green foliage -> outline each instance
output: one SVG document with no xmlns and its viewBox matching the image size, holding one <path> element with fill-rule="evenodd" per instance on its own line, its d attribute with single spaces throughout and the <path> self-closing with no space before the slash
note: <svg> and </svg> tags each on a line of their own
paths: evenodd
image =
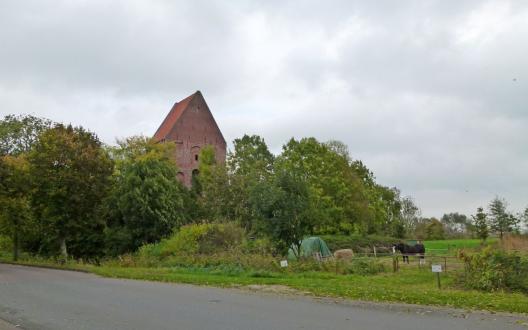
<svg viewBox="0 0 528 330">
<path fill-rule="evenodd" d="M 164 240 L 157 244 L 149 244 L 141 247 L 138 254 L 143 257 L 164 257 L 185 254 L 189 255 L 200 254 L 209 254 L 229 251 L 240 248 L 245 237 L 243 229 L 232 223 L 216 223 L 212 224 L 193 224 L 184 226 L 169 238 Z"/>
<path fill-rule="evenodd" d="M 421 213 L 420 210 L 411 197 L 407 196 L 401 200 L 401 213 L 402 221 L 406 231 L 409 233 L 412 233 L 416 231 L 416 228 L 420 221 L 420 217 Z"/>
<path fill-rule="evenodd" d="M 505 290 L 519 291 L 524 293 L 528 293 L 528 257 L 520 255 L 516 253 L 510 253 L 488 247 L 479 253 L 468 256 L 464 256 L 465 266 L 465 272 L 462 279 L 465 286 L 469 288 L 486 291 Z"/>
<path fill-rule="evenodd" d="M 400 191 L 396 188 L 390 188 L 382 186 L 376 183 L 374 175 L 360 160 L 349 161 L 351 169 L 358 175 L 362 182 L 365 189 L 365 195 L 368 200 L 368 207 L 373 217 L 370 224 L 368 224 L 366 232 L 371 234 L 375 232 L 396 237 L 403 238 L 406 230 L 404 221 L 402 217 L 403 205 L 400 195 Z M 334 151 L 350 160 L 346 146 L 339 142 L 333 141 L 327 143 Z"/>
<path fill-rule="evenodd" d="M 312 208 L 310 192 L 306 183 L 302 178 L 286 171 L 282 171 L 276 174 L 272 182 L 263 182 L 255 189 L 252 198 L 256 207 L 256 212 L 261 216 L 262 222 L 262 227 L 265 233 L 271 238 L 275 245 L 276 251 L 282 255 L 286 255 L 289 247 L 293 245 L 297 247 L 296 251 L 300 251 L 301 240 L 307 235 L 313 232 L 315 220 L 314 216 L 315 210 Z"/>
<path fill-rule="evenodd" d="M 372 246 L 389 248 L 400 241 L 400 238 L 395 238 L 375 235 L 371 235 L 365 236 L 357 234 L 353 234 L 351 235 L 322 235 L 321 237 L 327 244 L 331 251 L 335 251 L 341 249 L 351 249 L 356 252 L 367 251 L 372 252 Z"/>
<path fill-rule="evenodd" d="M 28 163 L 23 155 L 13 156 L 5 155 L 0 157 L 0 231 L 8 235 L 12 238 L 13 248 L 13 260 L 17 261 L 20 250 L 21 238 L 29 236 L 30 231 L 34 231 L 29 204 L 29 197 L 30 186 L 28 170 Z"/>
<path fill-rule="evenodd" d="M 172 158 L 174 151 L 174 145 L 170 143 L 159 143 L 144 137 L 134 137 L 119 142 L 119 147 L 112 151 L 116 160 L 116 169 L 114 175 L 114 185 L 106 204 L 105 212 L 108 226 L 107 232 L 107 252 L 113 255 L 133 251 L 143 244 L 156 242 L 165 237 L 169 236 L 173 230 L 190 221 L 185 207 L 188 196 L 188 192 L 177 179 L 177 169 Z"/>
<path fill-rule="evenodd" d="M 37 141 L 40 134 L 51 127 L 51 121 L 46 119 L 41 118 L 30 115 L 6 115 L 0 122 L 0 156 L 7 155 L 17 156 L 29 152 L 31 148 Z"/>
<path fill-rule="evenodd" d="M 414 234 L 412 237 L 417 239 L 424 240 L 424 239 L 431 240 L 440 240 L 446 238 L 446 230 L 444 224 L 437 219 L 433 217 L 431 218 L 420 218 L 418 222 L 415 223 L 414 228 Z"/>
<path fill-rule="evenodd" d="M 445 233 L 444 226 L 439 220 L 432 218 L 426 225 L 425 232 L 426 230 L 426 239 L 431 240 L 440 240 L 445 238 Z"/>
<path fill-rule="evenodd" d="M 12 237 L 13 247 L 13 259 L 17 260 L 21 245 L 31 239 L 38 230 L 32 218 L 29 205 L 30 185 L 26 158 L 27 154 L 37 141 L 41 133 L 50 127 L 51 121 L 29 115 L 7 115 L 0 122 L 0 230 Z"/>
<path fill-rule="evenodd" d="M 519 219 L 518 219 L 512 214 L 507 212 L 507 204 L 505 200 L 497 197 L 491 201 L 489 205 L 489 221 L 490 227 L 493 231 L 498 232 L 501 239 L 502 239 L 504 233 L 511 232 L 515 230 L 519 223 Z"/>
<path fill-rule="evenodd" d="M 471 221 L 467 216 L 463 214 L 459 214 L 458 212 L 451 212 L 453 213 L 444 214 L 441 219 L 442 224 L 444 225 L 445 231 L 445 236 L 452 238 L 459 237 L 463 237 L 469 234 L 474 231 L 473 225 Z"/>
<path fill-rule="evenodd" d="M 5 252 L 10 251 L 11 248 L 13 243 L 11 237 L 9 236 L 4 235 L 0 235 L 0 252 Z"/>
<path fill-rule="evenodd" d="M 96 136 L 80 127 L 58 125 L 42 133 L 28 156 L 30 166 L 29 172 L 32 179 L 33 188 L 31 197 L 32 207 L 35 212 L 41 232 L 42 249 L 52 254 L 62 253 L 65 257 L 68 251 L 75 257 L 87 257 L 102 254 L 104 221 L 97 215 L 103 200 L 107 195 L 111 183 L 110 178 L 113 168 L 113 163 Z"/>
<path fill-rule="evenodd" d="M 242 251 L 247 254 L 270 255 L 275 254 L 274 248 L 273 244 L 269 238 L 264 237 L 262 238 L 254 238 L 245 240 L 242 246 Z"/>
<path fill-rule="evenodd" d="M 227 166 L 230 176 L 230 192 L 229 196 L 231 201 L 230 208 L 232 211 L 230 217 L 241 224 L 248 232 L 253 231 L 258 221 L 258 215 L 254 212 L 255 206 L 252 202 L 251 197 L 253 189 L 260 183 L 269 180 L 273 173 L 274 157 L 269 150 L 263 138 L 256 135 L 249 136 L 245 134 L 242 138 L 233 140 L 234 151 L 228 153 L 227 162 Z"/>
<path fill-rule="evenodd" d="M 306 181 L 310 194 L 311 203 L 314 217 L 318 219 L 315 230 L 319 233 L 358 232 L 368 233 L 376 231 L 376 224 L 372 210 L 369 205 L 365 188 L 357 174 L 352 168 L 347 157 L 334 152 L 331 148 L 313 138 L 305 138 L 298 141 L 292 139 L 284 146 L 281 154 L 275 162 L 275 168 L 277 172 L 286 171 Z"/>
<path fill-rule="evenodd" d="M 198 170 L 198 175 L 194 177 L 192 191 L 196 201 L 198 209 L 195 216 L 198 220 L 211 221 L 224 221 L 227 219 L 231 219 L 234 212 L 232 206 L 234 196 L 231 191 L 230 180 L 225 164 L 221 163 L 217 164 L 213 146 L 208 145 L 201 149 L 199 158 L 200 162 Z"/>
<path fill-rule="evenodd" d="M 228 162 L 231 172 L 237 175 L 246 176 L 246 177 L 258 175 L 257 179 L 261 176 L 272 173 L 273 167 L 274 157 L 269 150 L 263 138 L 256 135 L 249 136 L 245 135 L 241 138 L 233 140 L 234 150 L 228 154 Z"/>
<path fill-rule="evenodd" d="M 387 271 L 386 265 L 376 259 L 372 258 L 355 258 L 349 262 L 345 264 L 344 271 L 345 274 L 370 275 L 373 275 Z"/>
<path fill-rule="evenodd" d="M 489 235 L 489 229 L 487 220 L 487 216 L 484 212 L 483 208 L 479 207 L 478 209 L 477 207 L 477 213 L 473 216 L 472 217 L 475 230 L 475 232 L 478 238 L 482 239 L 483 241 L 487 239 Z"/>
</svg>

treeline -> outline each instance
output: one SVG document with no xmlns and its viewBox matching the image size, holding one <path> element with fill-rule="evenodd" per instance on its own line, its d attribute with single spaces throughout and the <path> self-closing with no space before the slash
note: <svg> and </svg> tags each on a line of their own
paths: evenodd
<svg viewBox="0 0 528 330">
<path fill-rule="evenodd" d="M 68 255 L 78 258 L 93 258 L 130 252 L 145 244 L 157 242 L 185 224 L 201 222 L 236 222 L 252 237 L 267 237 L 273 241 L 278 253 L 284 253 L 287 248 L 309 234 L 380 234 L 401 237 L 406 235 L 405 207 L 415 207 L 410 198 L 401 198 L 399 190 L 378 185 L 372 173 L 361 161 L 352 160 L 345 145 L 336 141 L 322 143 L 313 138 L 292 139 L 285 144 L 280 155 L 274 157 L 262 137 L 246 135 L 234 141 L 225 164 L 216 164 L 213 148 L 203 148 L 200 156 L 199 175 L 194 178 L 192 188 L 187 190 L 177 179 L 177 168 L 173 160 L 175 146 L 171 143 L 158 143 L 146 137 L 132 137 L 118 142 L 118 146 L 105 146 L 95 134 L 79 127 L 54 123 L 48 120 L 32 116 L 6 116 L 0 123 L 0 201 L 1 205 L 0 232 L 12 241 L 15 259 L 20 250 L 45 256 Z"/>
<path fill-rule="evenodd" d="M 225 164 L 216 164 L 213 147 L 202 148 L 198 175 L 194 177 L 191 190 L 184 187 L 177 178 L 178 169 L 173 159 L 175 145 L 171 143 L 158 143 L 146 137 L 132 137 L 118 142 L 117 146 L 105 146 L 95 134 L 80 127 L 60 124 L 32 116 L 6 116 L 0 123 L 0 233 L 11 241 L 15 259 L 21 250 L 32 254 L 90 259 L 136 251 L 140 246 L 160 241 L 185 224 L 209 222 L 232 222 L 243 228 L 252 237 L 264 237 L 273 242 L 277 254 L 284 254 L 289 246 L 296 244 L 306 235 L 339 234 L 376 234 L 395 237 L 414 236 L 420 220 L 418 208 L 409 197 L 402 197 L 397 189 L 385 187 L 376 183 L 374 175 L 360 160 L 352 160 L 344 143 L 336 141 L 322 143 L 314 138 L 292 139 L 285 144 L 279 156 L 272 155 L 262 137 L 246 135 L 233 141 L 233 150 L 229 152 Z"/>
<path fill-rule="evenodd" d="M 436 240 L 458 238 L 479 238 L 484 240 L 491 235 L 495 235 L 502 238 L 505 233 L 521 234 L 523 225 L 528 226 L 528 207 L 522 212 L 514 213 L 508 209 L 508 203 L 504 198 L 496 197 L 490 201 L 486 208 L 482 207 L 477 208 L 476 213 L 468 217 L 457 212 L 445 214 L 440 218 L 428 218 L 417 216 L 411 221 L 412 225 L 409 226 L 414 234 L 414 238 L 421 239 Z"/>
</svg>

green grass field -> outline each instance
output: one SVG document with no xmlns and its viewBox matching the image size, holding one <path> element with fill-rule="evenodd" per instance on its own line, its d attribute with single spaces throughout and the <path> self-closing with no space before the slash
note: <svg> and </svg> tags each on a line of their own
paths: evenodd
<svg viewBox="0 0 528 330">
<path fill-rule="evenodd" d="M 434 254 L 442 254 L 454 252 L 459 249 L 474 249 L 478 248 L 482 246 L 482 241 L 478 239 L 451 239 L 449 240 L 440 240 L 424 241 L 425 248 L 428 253 L 430 252 Z M 489 238 L 485 244 L 492 244 L 498 240 L 495 238 Z"/>
</svg>

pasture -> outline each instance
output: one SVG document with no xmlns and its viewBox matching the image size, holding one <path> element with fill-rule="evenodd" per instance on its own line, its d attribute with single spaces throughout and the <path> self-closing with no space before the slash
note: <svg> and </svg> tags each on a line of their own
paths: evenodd
<svg viewBox="0 0 528 330">
<path fill-rule="evenodd" d="M 476 249 L 482 246 L 483 242 L 479 239 L 450 239 L 448 240 L 428 240 L 423 241 L 426 250 L 433 251 L 451 251 L 459 249 Z M 495 243 L 498 240 L 495 238 L 489 238 L 484 244 L 486 245 Z"/>
</svg>

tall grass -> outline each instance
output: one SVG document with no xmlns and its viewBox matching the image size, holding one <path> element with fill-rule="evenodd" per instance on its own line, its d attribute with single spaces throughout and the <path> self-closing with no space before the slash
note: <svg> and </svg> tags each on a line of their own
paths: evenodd
<svg viewBox="0 0 528 330">
<path fill-rule="evenodd" d="M 525 253 L 528 253 L 528 236 L 526 235 L 522 235 L 508 234 L 503 237 L 503 238 L 499 243 L 500 247 L 504 250 L 509 251 L 517 251 Z"/>
</svg>

